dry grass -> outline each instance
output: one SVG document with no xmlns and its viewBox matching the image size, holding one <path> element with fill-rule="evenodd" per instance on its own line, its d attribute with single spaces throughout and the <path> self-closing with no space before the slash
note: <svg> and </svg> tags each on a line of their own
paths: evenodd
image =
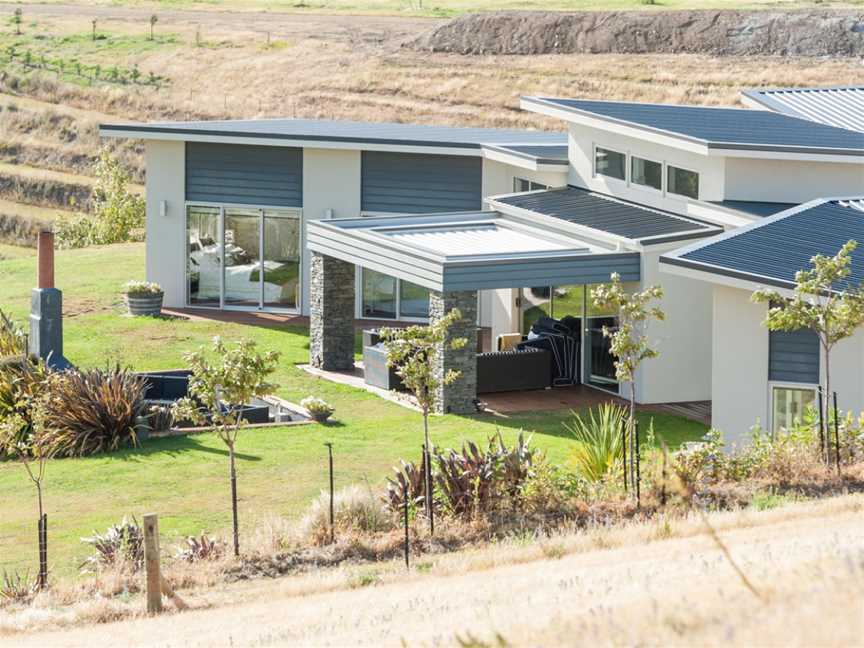
<svg viewBox="0 0 864 648">
<path fill-rule="evenodd" d="M 62 636 L 66 646 L 106 640 L 136 643 L 145 640 L 163 645 L 205 645 L 216 638 L 239 645 L 280 645 L 286 643 L 353 644 L 393 644 L 404 638 L 411 645 L 456 644 L 457 638 L 491 642 L 498 632 L 511 644 L 558 644 L 575 636 L 587 643 L 615 644 L 628 643 L 763 645 L 851 644 L 862 630 L 859 606 L 864 573 L 861 521 L 864 499 L 858 495 L 785 507 L 762 513 L 744 512 L 710 514 L 709 520 L 744 570 L 765 595 L 765 603 L 749 597 L 698 516 L 637 522 L 612 528 L 597 527 L 577 533 L 565 532 L 539 540 L 517 538 L 470 550 L 422 557 L 407 574 L 399 561 L 312 571 L 276 581 L 260 581 L 203 589 L 221 582 L 222 563 L 172 565 L 168 572 L 175 586 L 197 585 L 197 590 L 183 594 L 194 610 L 184 614 L 181 627 L 172 616 L 95 630 L 66 631 Z M 19 634 L 34 629 L 65 628 L 141 616 L 142 600 L 112 575 L 97 586 L 79 586 L 101 595 L 80 601 L 80 592 L 58 589 L 39 597 L 29 608 L 0 610 L 0 637 L 37 645 L 60 637 Z M 811 625 L 821 614 L 839 623 Z M 230 616 L 218 609 L 230 605 Z"/>
</svg>

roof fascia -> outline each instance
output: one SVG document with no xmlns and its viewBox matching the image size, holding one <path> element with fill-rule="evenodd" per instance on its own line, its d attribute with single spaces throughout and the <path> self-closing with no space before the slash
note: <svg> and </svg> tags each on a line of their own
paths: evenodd
<svg viewBox="0 0 864 648">
<path fill-rule="evenodd" d="M 754 292 L 759 289 L 769 286 L 785 297 L 791 297 L 795 294 L 788 283 L 776 281 L 766 278 L 760 281 L 755 276 L 726 270 L 722 272 L 711 266 L 704 265 L 663 255 L 659 259 L 659 267 L 661 272 L 706 282 L 713 284 Z"/>
</svg>

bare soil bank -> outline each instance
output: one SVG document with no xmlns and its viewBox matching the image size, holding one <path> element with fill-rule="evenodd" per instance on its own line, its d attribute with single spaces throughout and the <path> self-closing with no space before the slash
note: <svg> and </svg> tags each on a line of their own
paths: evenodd
<svg viewBox="0 0 864 648">
<path fill-rule="evenodd" d="M 685 53 L 727 56 L 752 55 L 768 55 L 814 57 L 850 57 L 864 55 L 864 12 L 851 10 L 795 11 L 715 11 L 571 12 L 498 12 L 466 15 L 436 27 L 412 42 L 410 46 L 421 50 L 465 54 L 501 54 L 520 55 L 584 53 Z"/>
</svg>

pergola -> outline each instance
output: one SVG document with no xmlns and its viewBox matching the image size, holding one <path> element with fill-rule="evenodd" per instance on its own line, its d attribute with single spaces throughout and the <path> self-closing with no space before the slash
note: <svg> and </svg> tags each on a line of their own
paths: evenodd
<svg viewBox="0 0 864 648">
<path fill-rule="evenodd" d="M 460 378 L 437 394 L 439 412 L 468 413 L 475 410 L 476 388 L 477 290 L 549 285 L 603 283 L 615 271 L 626 281 L 640 280 L 640 251 L 609 240 L 576 233 L 567 222 L 538 224 L 529 216 L 508 215 L 493 211 L 471 213 L 408 215 L 313 221 L 308 224 L 308 244 L 312 253 L 310 291 L 310 363 L 323 370 L 348 370 L 354 365 L 355 266 L 372 269 L 430 289 L 429 321 L 435 321 L 456 307 L 462 312 L 462 321 L 450 329 L 450 336 L 467 338 L 467 345 L 455 350 L 445 343 L 437 356 L 436 372 L 441 375 L 452 369 L 461 372 Z"/>
</svg>

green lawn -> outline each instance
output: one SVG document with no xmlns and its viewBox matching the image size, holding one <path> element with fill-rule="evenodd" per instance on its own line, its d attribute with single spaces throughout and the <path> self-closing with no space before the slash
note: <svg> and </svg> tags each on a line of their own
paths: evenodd
<svg viewBox="0 0 864 648">
<path fill-rule="evenodd" d="M 335 404 L 337 424 L 245 431 L 239 443 L 241 516 L 247 526 L 270 515 L 298 515 L 327 483 L 325 441 L 333 441 L 338 485 L 363 482 L 378 490 L 397 459 L 418 457 L 421 440 L 420 415 L 361 391 L 313 378 L 294 365 L 307 360 L 308 344 L 306 332 L 302 327 L 266 328 L 223 323 L 129 318 L 123 314 L 119 289 L 128 279 L 143 278 L 143 244 L 130 244 L 57 253 L 57 281 L 65 296 L 65 354 L 79 366 L 118 362 L 139 369 L 162 369 L 183 366 L 182 355 L 218 334 L 229 340 L 245 337 L 283 353 L 275 380 L 279 385 L 278 394 L 295 402 L 312 393 Z M 95 458 L 53 461 L 48 470 L 47 493 L 52 565 L 56 573 L 72 574 L 84 553 L 79 538 L 120 519 L 124 515 L 159 512 L 162 531 L 170 537 L 207 530 L 222 531 L 229 522 L 226 455 L 220 441 L 211 434 L 146 442 L 143 448 Z M 560 425 L 567 412 L 531 412 L 510 418 L 444 416 L 433 419 L 432 434 L 437 445 L 458 445 L 467 438 L 481 440 L 499 429 L 511 440 L 521 428 L 534 433 L 534 443 L 543 448 L 554 462 L 566 462 L 570 441 Z M 21 466 L 0 462 L 0 490 L 3 505 L 0 520 L 0 569 L 31 566 L 35 550 L 34 492 Z M 24 324 L 29 306 L 29 291 L 35 281 L 35 258 L 32 251 L 0 245 L 0 307 Z M 672 446 L 703 435 L 705 427 L 677 417 L 654 414 L 655 429 Z"/>
</svg>

